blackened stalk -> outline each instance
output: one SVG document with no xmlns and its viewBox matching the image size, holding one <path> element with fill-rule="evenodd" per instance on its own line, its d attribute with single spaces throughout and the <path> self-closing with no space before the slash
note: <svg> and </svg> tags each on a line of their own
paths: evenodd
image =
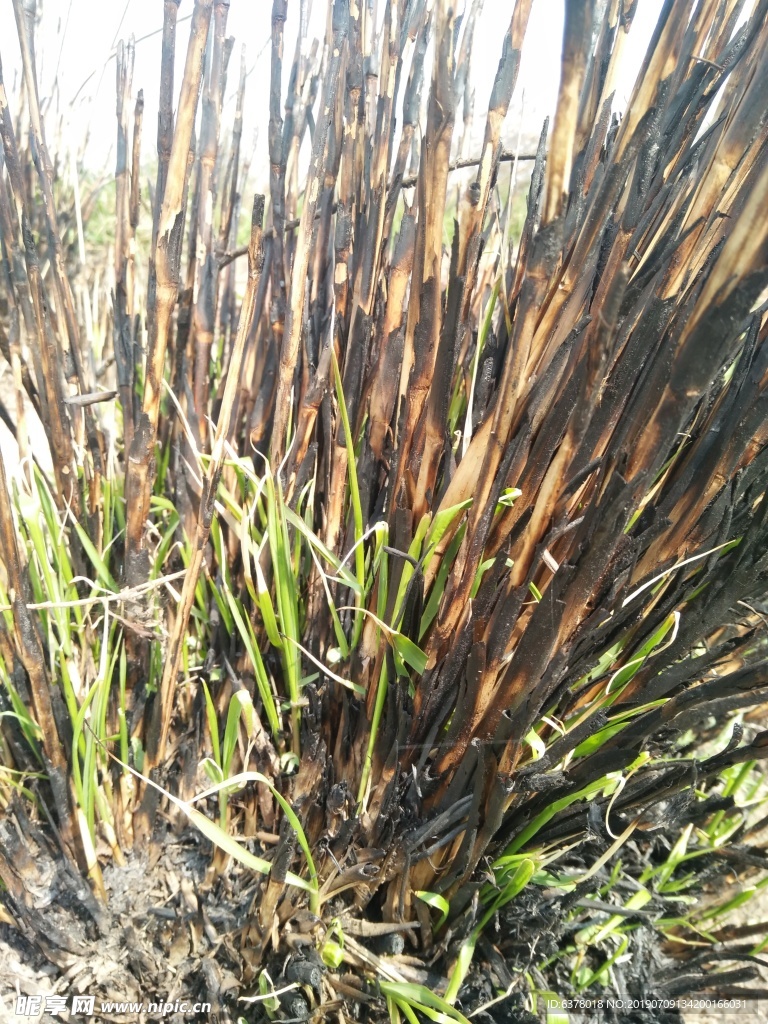
<svg viewBox="0 0 768 1024">
<path fill-rule="evenodd" d="M 370 326 L 380 259 L 382 252 L 391 120 L 394 102 L 400 35 L 396 9 L 390 1 L 386 6 L 382 34 L 382 47 L 379 80 L 380 86 L 375 131 L 371 141 L 369 180 L 364 217 L 360 223 L 361 256 L 355 267 L 353 302 L 344 358 L 343 390 L 350 420 L 354 429 L 357 423 L 363 373 L 368 353 Z M 339 420 L 333 454 L 330 496 L 326 528 L 326 542 L 332 550 L 336 549 L 342 523 L 348 457 L 343 426 Z M 346 269 L 338 263 L 340 269 L 339 276 L 342 281 Z"/>
<path fill-rule="evenodd" d="M 209 72 L 203 93 L 199 158 L 199 201 L 195 251 L 200 251 L 202 258 L 197 267 L 197 298 L 194 311 L 194 330 L 195 352 L 193 393 L 197 427 L 201 443 L 205 446 L 207 431 L 207 411 L 210 377 L 210 361 L 214 335 L 218 267 L 213 253 L 214 245 L 213 219 L 215 180 L 214 172 L 218 153 L 220 123 L 224 82 L 229 48 L 225 43 L 226 24 L 230 0 L 213 0 L 213 46 Z"/>
<path fill-rule="evenodd" d="M 342 50 L 347 33 L 348 17 L 348 0 L 336 0 L 333 15 L 333 37 L 323 93 L 322 107 L 315 130 L 312 154 L 292 271 L 290 303 L 287 310 L 286 331 L 280 356 L 271 452 L 272 463 L 279 466 L 285 452 L 287 441 L 286 435 L 291 408 L 291 393 L 299 352 L 314 218 L 319 196 L 323 161 L 326 154 L 326 142 L 334 110 L 342 59 Z"/>
<path fill-rule="evenodd" d="M 285 320 L 286 294 L 284 275 L 283 239 L 285 216 L 285 149 L 283 143 L 283 120 L 281 114 L 281 91 L 284 25 L 287 14 L 287 0 L 273 0 L 272 17 L 272 40 L 268 140 L 270 167 L 270 195 L 272 211 L 273 238 L 272 255 L 272 278 L 270 320 L 277 350 L 281 352 Z"/>
<path fill-rule="evenodd" d="M 77 485 L 69 414 L 64 402 L 62 362 L 62 354 L 50 327 L 38 256 L 30 226 L 24 181 L 12 120 L 7 101 L 0 62 L 0 132 L 13 199 L 21 222 L 20 227 L 23 241 L 25 266 L 33 312 L 36 341 L 34 356 L 42 407 L 48 413 L 47 424 L 49 441 L 52 451 L 57 489 L 57 500 L 60 507 L 69 506 L 77 517 L 81 505 L 80 494 Z"/>
<path fill-rule="evenodd" d="M 54 294 L 57 306 L 57 344 L 63 358 L 66 349 L 71 357 L 81 393 L 88 393 L 93 390 L 82 359 L 79 325 L 75 314 L 74 299 L 65 268 L 63 250 L 53 192 L 53 168 L 46 142 L 38 94 L 34 46 L 34 24 L 36 16 L 36 0 L 13 0 L 21 53 L 31 132 L 34 143 L 33 156 L 42 195 Z M 101 458 L 96 425 L 92 409 L 86 408 L 83 413 L 89 450 L 92 457 L 91 507 L 94 511 L 101 497 Z M 79 495 L 76 496 L 73 511 L 80 508 Z M 78 488 L 72 487 L 73 494 Z M 61 343 L 66 339 L 66 346 Z"/>
<path fill-rule="evenodd" d="M 237 92 L 235 117 L 232 132 L 232 143 L 222 201 L 219 231 L 219 249 L 223 251 L 231 242 L 231 236 L 235 235 L 236 219 L 235 214 L 239 204 L 238 181 L 243 124 L 243 112 L 246 82 L 246 53 L 244 45 L 241 50 L 240 74 Z M 220 260 L 220 269 L 225 265 Z"/>
<path fill-rule="evenodd" d="M 174 133 L 174 118 L 173 114 L 176 29 L 178 10 L 181 0 L 165 0 L 162 39 L 161 64 L 157 142 L 158 164 L 153 215 L 152 257 L 157 241 L 157 232 L 168 172 Z"/>
<path fill-rule="evenodd" d="M 128 152 L 129 119 L 128 106 L 130 101 L 135 49 L 132 41 L 125 47 L 121 40 L 116 53 L 117 96 L 116 116 L 117 120 L 116 199 L 114 261 L 115 283 L 114 301 L 113 344 L 117 377 L 123 416 L 125 446 L 129 449 L 134 433 L 134 410 L 133 406 L 134 372 L 132 300 L 133 254 L 131 242 L 133 237 L 132 202 L 133 169 L 129 167 Z M 134 131 L 134 148 L 137 141 Z"/>
<path fill-rule="evenodd" d="M 130 213 L 130 223 L 135 232 L 139 222 L 140 204 L 140 163 L 144 105 L 144 99 L 143 88 L 138 93 L 134 111 L 134 124 L 132 144 L 131 170 Z"/>
</svg>

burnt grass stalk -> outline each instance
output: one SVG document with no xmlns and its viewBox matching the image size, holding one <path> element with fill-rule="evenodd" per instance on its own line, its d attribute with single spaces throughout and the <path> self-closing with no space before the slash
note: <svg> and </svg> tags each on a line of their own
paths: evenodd
<svg viewBox="0 0 768 1024">
<path fill-rule="evenodd" d="M 166 991 L 212 1003 L 205 1020 L 576 1021 L 592 1019 L 578 1000 L 658 998 L 664 1007 L 606 1010 L 604 1020 L 679 1021 L 681 997 L 768 999 L 760 973 L 766 928 L 728 917 L 767 884 L 768 739 L 759 714 L 768 697 L 765 595 L 768 581 L 768 164 L 766 157 L 768 2 L 666 0 L 626 108 L 617 114 L 615 85 L 637 2 L 566 0 L 557 111 L 529 152 L 502 144 L 533 2 L 511 3 L 478 156 L 471 157 L 473 33 L 482 3 L 415 0 L 329 3 L 325 39 L 309 41 L 305 0 L 273 0 L 257 18 L 271 33 L 268 135 L 254 155 L 270 164 L 264 195 L 252 196 L 242 112 L 259 102 L 227 30 L 229 0 L 195 0 L 188 26 L 177 25 L 179 0 L 164 0 L 156 169 L 142 191 L 143 93 L 134 91 L 134 41 L 118 44 L 114 204 L 82 167 L 65 174 L 37 91 L 36 0 L 13 0 L 23 72 L 15 93 L 0 79 L 0 350 L 10 369 L 0 413 L 19 445 L 19 464 L 0 461 L 0 940 L 32 969 L 109 998 Z M 43 422 L 51 458 L 30 444 L 30 418 Z M 287 9 L 301 21 L 294 54 L 285 51 Z M 514 180 L 531 171 L 520 229 Z M 237 82 L 234 122 L 223 101 L 230 81 Z M 104 969 L 81 973 L 98 953 Z"/>
</svg>

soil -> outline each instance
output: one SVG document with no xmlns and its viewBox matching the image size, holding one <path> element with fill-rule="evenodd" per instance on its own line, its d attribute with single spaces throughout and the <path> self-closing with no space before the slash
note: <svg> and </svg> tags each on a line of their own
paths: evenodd
<svg viewBox="0 0 768 1024">
<path fill-rule="evenodd" d="M 219 875 L 211 871 L 211 847 L 189 827 L 177 834 L 162 820 L 163 835 L 151 848 L 151 858 L 130 857 L 122 867 L 106 859 L 103 878 L 108 897 L 106 909 L 94 899 L 87 884 L 67 864 L 47 831 L 28 821 L 19 807 L 0 824 L 0 850 L 20 884 L 9 888 L 9 914 L 0 913 L 0 1012 L 3 1020 L 13 1020 L 16 996 L 65 997 L 69 1006 L 73 995 L 93 995 L 96 1001 L 95 1020 L 123 1024 L 156 1021 L 260 1024 L 268 1019 L 260 1004 L 247 1001 L 259 994 L 257 980 L 261 966 L 267 966 L 276 989 L 292 985 L 298 976 L 311 981 L 286 993 L 279 1017 L 284 1020 L 387 1021 L 384 1005 L 372 986 L 353 999 L 361 978 L 325 970 L 314 952 L 313 928 L 322 927 L 307 911 L 293 915 L 291 931 L 280 933 L 280 957 L 270 954 L 261 965 L 255 950 L 260 938 L 253 909 L 263 881 L 235 864 Z M 524 893 L 501 913 L 497 926 L 481 939 L 461 1006 L 480 1024 L 531 1024 L 540 1019 L 527 1013 L 514 981 L 563 938 L 560 907 L 537 892 Z M 625 997 L 655 994 L 680 967 L 658 952 L 655 934 L 648 928 L 648 942 L 636 942 L 634 963 L 618 970 Z M 757 1004 L 754 1012 L 726 1018 L 721 1014 L 608 1014 L 598 1019 L 603 1024 L 766 1024 L 768 1005 Z M 398 966 L 429 968 L 398 946 L 388 949 L 385 941 L 359 938 L 357 947 Z M 767 900 L 757 900 L 732 923 L 745 924 L 768 917 Z M 157 1011 L 147 1003 L 211 1003 L 210 1010 Z M 539 986 L 562 992 L 569 990 L 568 975 L 534 978 Z M 99 1010 L 104 1002 L 143 1002 L 145 1010 L 125 1012 Z M 477 1012 L 502 987 L 512 989 L 509 998 Z M 56 1017 L 45 1012 L 37 1019 L 46 1022 L 87 1019 L 71 1013 Z M 571 1013 L 569 1024 L 598 1024 L 596 1016 Z M 532 934 L 537 935 L 536 949 L 530 948 Z"/>
<path fill-rule="evenodd" d="M 18 914 L 25 926 L 21 932 L 7 923 L 0 924 L 0 1004 L 7 1020 L 12 1018 L 16 995 L 51 996 L 95 995 L 97 1008 L 102 1002 L 211 1002 L 211 1013 L 94 1013 L 94 1019 L 118 1022 L 170 1021 L 188 1024 L 192 1020 L 226 1022 L 237 1020 L 229 1009 L 243 988 L 244 959 L 235 944 L 246 925 L 258 882 L 240 873 L 212 880 L 209 875 L 210 854 L 202 852 L 198 836 L 190 832 L 167 838 L 154 861 L 132 856 L 123 867 L 109 862 L 103 872 L 108 898 L 106 910 L 97 904 L 42 833 L 34 829 L 35 856 L 26 864 L 20 856 L 14 861 L 32 903 Z M 9 823 L 2 824 L 6 852 L 13 842 Z M 80 1020 L 77 1014 L 55 1018 L 43 1012 L 41 1021 Z"/>
</svg>

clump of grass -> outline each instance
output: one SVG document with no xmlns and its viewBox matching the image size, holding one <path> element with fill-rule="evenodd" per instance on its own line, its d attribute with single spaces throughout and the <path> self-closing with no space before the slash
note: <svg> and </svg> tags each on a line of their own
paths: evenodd
<svg viewBox="0 0 768 1024">
<path fill-rule="evenodd" d="M 768 579 L 766 381 L 765 78 L 758 73 L 768 38 L 765 0 L 739 22 L 740 4 L 666 3 L 624 118 L 613 115 L 615 73 L 634 8 L 613 2 L 594 23 L 596 5 L 567 0 L 558 112 L 533 155 L 504 152 L 501 132 L 514 90 L 532 0 L 516 0 L 504 41 L 474 179 L 460 198 L 445 247 L 456 115 L 466 93 L 476 2 L 460 21 L 448 0 L 391 0 L 377 22 L 370 5 L 334 0 L 324 47 L 309 48 L 300 33 L 287 96 L 280 95 L 287 0 L 272 2 L 269 198 L 255 196 L 249 245 L 236 249 L 246 177 L 241 154 L 242 106 L 251 101 L 242 64 L 231 135 L 221 117 L 230 56 L 225 0 L 195 0 L 179 99 L 173 109 L 177 4 L 166 2 L 152 225 L 141 224 L 138 154 L 144 104 L 132 109 L 132 46 L 118 50 L 118 133 L 111 302 L 103 309 L 93 266 L 67 267 L 36 88 L 32 24 L 15 0 L 31 140 L 24 148 L 0 78 L 0 238 L 5 295 L 0 342 L 13 371 L 17 414 L 5 413 L 26 453 L 24 409 L 32 404 L 49 434 L 52 474 L 29 459 L 0 478 L 0 715 L 4 802 L 26 799 L 56 824 L 63 851 L 103 895 L 104 839 L 115 862 L 147 849 L 163 798 L 216 844 L 215 871 L 235 860 L 262 876 L 246 973 L 270 1017 L 281 1012 L 273 958 L 308 908 L 329 997 L 351 997 L 340 967 L 376 979 L 391 1020 L 466 1019 L 464 1011 L 512 997 L 532 1011 L 555 993 L 748 991 L 753 965 L 713 973 L 724 914 L 751 891 L 717 902 L 706 888 L 724 861 L 761 870 L 768 738 L 748 712 L 768 697 L 762 604 Z M 533 163 L 522 233 L 496 179 L 502 159 Z M 419 962 L 374 953 L 361 938 L 408 933 Z M 649 935 L 685 972 L 641 955 Z M 0 874 L 10 895 L 19 890 L 0 842 Z M 312 161 L 302 181 L 297 154 L 309 135 Z M 10 910 L 34 934 L 15 895 Z M 761 941 L 728 955 L 757 957 Z"/>
</svg>

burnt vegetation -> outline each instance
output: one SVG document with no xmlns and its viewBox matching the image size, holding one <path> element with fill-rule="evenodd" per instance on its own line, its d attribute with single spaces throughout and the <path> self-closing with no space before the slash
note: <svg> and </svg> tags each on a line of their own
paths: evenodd
<svg viewBox="0 0 768 1024">
<path fill-rule="evenodd" d="M 478 0 L 385 0 L 334 0 L 323 40 L 307 41 L 305 0 L 272 0 L 267 194 L 250 195 L 242 110 L 256 102 L 227 30 L 228 0 L 194 0 L 182 80 L 174 83 L 179 0 L 164 0 L 156 177 L 141 199 L 142 94 L 134 95 L 132 42 L 117 48 L 117 155 L 107 283 L 81 224 L 89 196 L 69 195 L 48 146 L 37 86 L 34 0 L 13 0 L 24 72 L 17 97 L 0 82 L 0 344 L 14 383 L 0 413 L 18 442 L 21 463 L 0 470 L 0 897 L 4 942 L 72 977 L 96 948 L 107 967 L 92 976 L 101 995 L 169 989 L 168 957 L 192 994 L 212 1001 L 219 1019 L 427 1019 L 531 1021 L 553 995 L 760 996 L 761 927 L 726 924 L 726 912 L 765 877 L 767 733 L 758 726 L 768 692 L 764 602 L 768 577 L 768 75 L 768 0 L 666 0 L 626 110 L 616 114 L 614 84 L 638 0 L 566 0 L 560 96 L 534 154 L 504 150 L 502 140 L 533 0 L 512 3 L 477 159 L 466 156 L 473 114 L 468 81 Z M 515 173 L 532 167 L 522 233 L 512 232 Z M 160 903 L 126 900 L 125 877 L 149 878 Z M 30 448 L 27 419 L 34 413 L 45 427 L 51 459 Z M 302 17 L 295 54 L 284 55 L 285 20 L 295 3 Z M 222 115 L 227 80 L 238 80 L 234 124 Z M 249 219 L 249 242 L 238 246 L 238 225 Z"/>
</svg>

